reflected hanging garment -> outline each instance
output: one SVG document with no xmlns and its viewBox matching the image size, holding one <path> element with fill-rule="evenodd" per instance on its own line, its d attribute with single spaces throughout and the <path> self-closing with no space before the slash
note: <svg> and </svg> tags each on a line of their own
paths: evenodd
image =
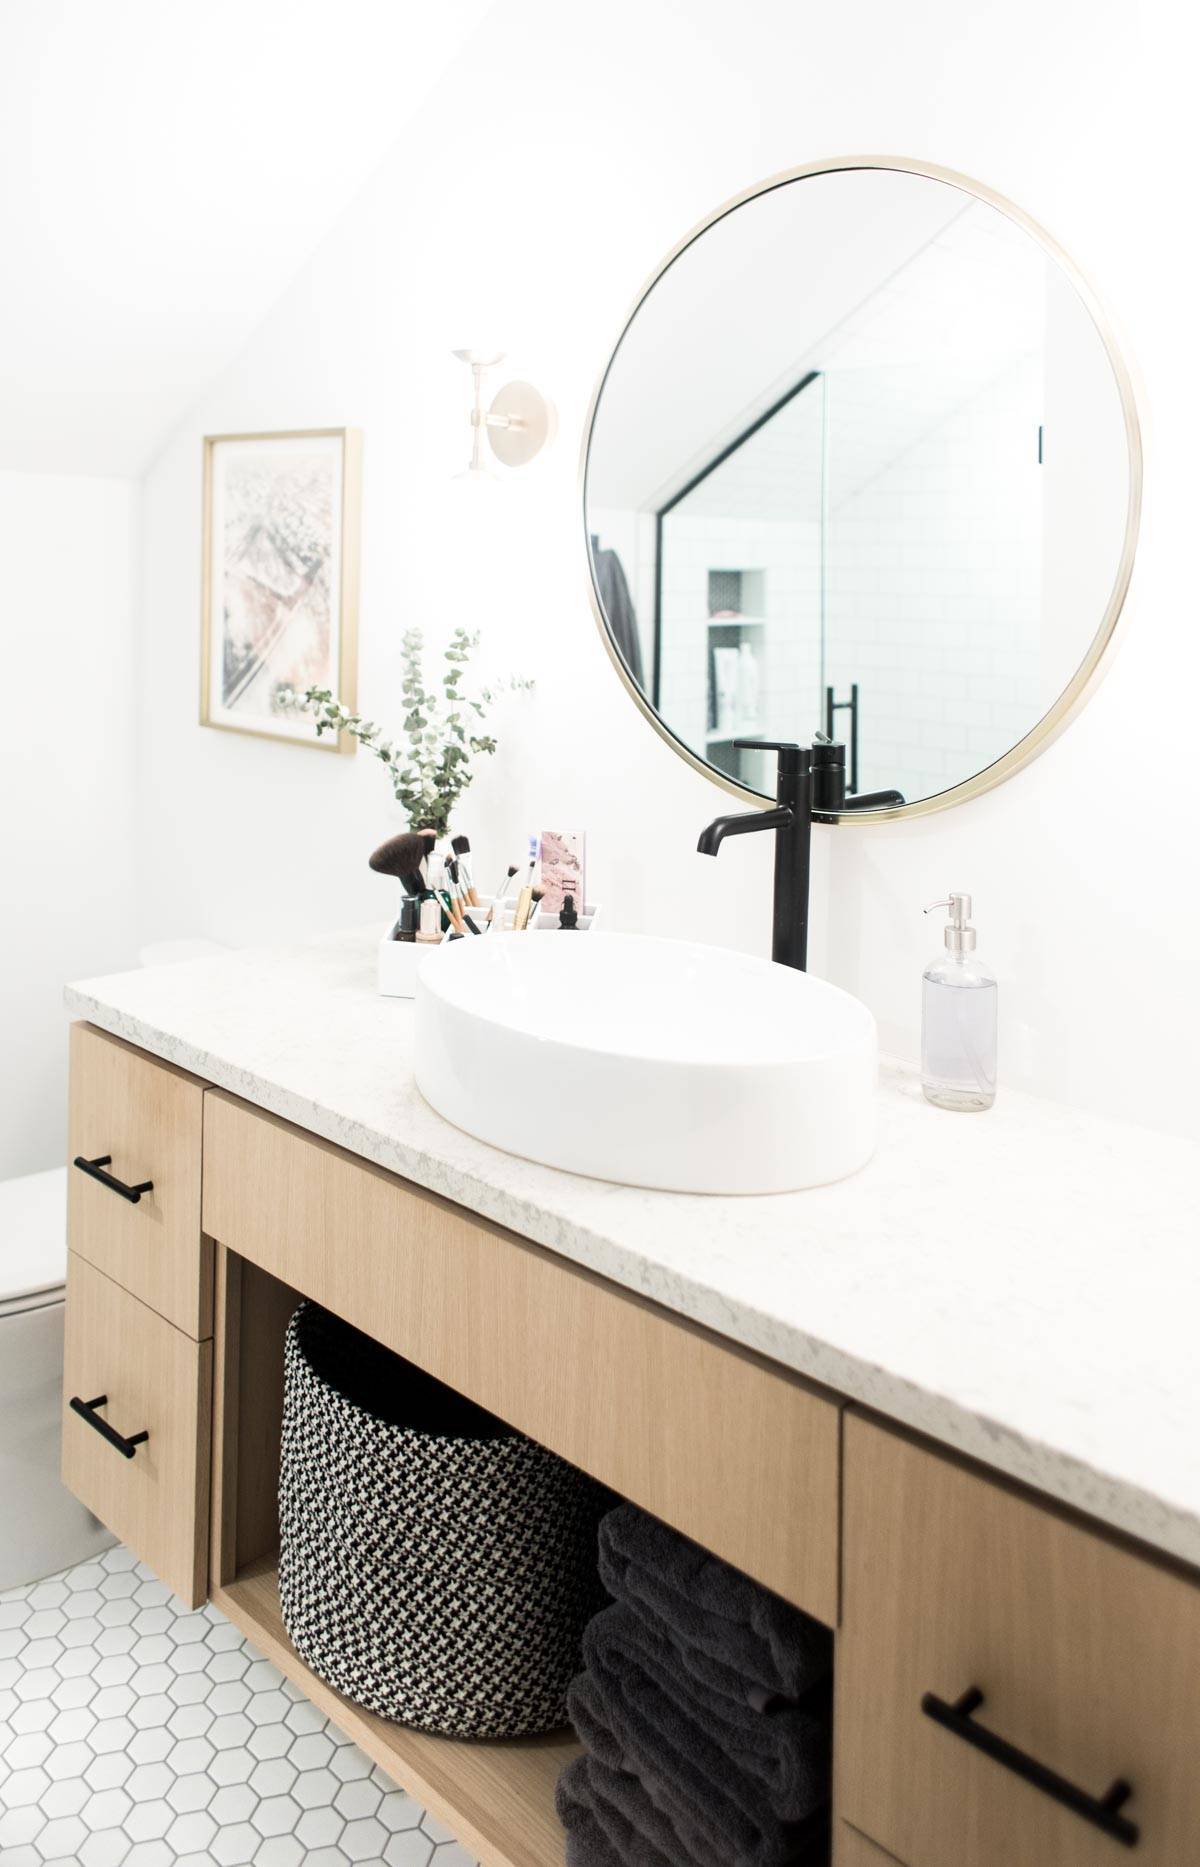
<svg viewBox="0 0 1200 1867">
<path fill-rule="evenodd" d="M 632 677 L 644 691 L 643 663 L 636 615 L 623 566 L 615 550 L 601 548 L 598 536 L 593 534 L 591 538 L 592 556 L 597 592 L 608 623 L 610 633 Z"/>
</svg>

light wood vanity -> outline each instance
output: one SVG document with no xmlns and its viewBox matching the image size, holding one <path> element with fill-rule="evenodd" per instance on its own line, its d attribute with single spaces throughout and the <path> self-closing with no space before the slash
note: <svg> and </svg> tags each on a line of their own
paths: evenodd
<svg viewBox="0 0 1200 1867">
<path fill-rule="evenodd" d="M 93 1419 L 64 1406 L 64 1472 L 70 1488 L 191 1604 L 211 1599 L 378 1761 L 494 1867 L 553 1867 L 564 1859 L 552 1785 L 576 1747 L 569 1735 L 488 1745 L 428 1738 L 355 1709 L 315 1678 L 291 1650 L 280 1616 L 274 1568 L 283 1332 L 299 1295 L 310 1296 L 837 1629 L 834 1867 L 1104 1867 L 1131 1852 L 1148 1867 L 1186 1867 L 1200 1852 L 1200 1579 L 1181 1565 L 887 1422 L 793 1372 L 86 1023 L 72 1028 L 70 1157 L 108 1165 L 72 1172 L 65 1396 L 93 1403 Z M 1074 1808 L 970 1740 L 978 1726 L 1080 1792 Z M 1132 1793 L 1111 1798 L 1108 1832 L 1088 1810 L 1122 1780 Z M 953 1711 L 972 1687 L 985 1695 L 975 1712 Z M 950 1709 L 950 1727 L 923 1708 L 929 1697 Z"/>
</svg>

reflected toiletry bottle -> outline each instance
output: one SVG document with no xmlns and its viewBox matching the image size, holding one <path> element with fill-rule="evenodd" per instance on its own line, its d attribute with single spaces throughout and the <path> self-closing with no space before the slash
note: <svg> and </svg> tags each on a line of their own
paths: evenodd
<svg viewBox="0 0 1200 1867">
<path fill-rule="evenodd" d="M 737 710 L 739 727 L 743 730 L 757 726 L 759 719 L 759 679 L 758 660 L 754 648 L 746 641 L 739 645 Z"/>
<path fill-rule="evenodd" d="M 998 987 L 995 979 L 974 956 L 976 932 L 967 922 L 972 908 L 971 896 L 952 892 L 947 899 L 931 904 L 926 913 L 945 906 L 951 915 L 944 931 L 946 951 L 927 968 L 923 976 L 922 1039 L 922 1084 L 925 1097 L 940 1108 L 959 1111 L 980 1111 L 991 1107 L 996 1095 Z"/>
<path fill-rule="evenodd" d="M 715 689 L 716 713 L 716 730 L 723 732 L 735 730 L 737 718 L 740 658 L 738 649 L 730 645 L 712 649 L 712 659 Z"/>
</svg>

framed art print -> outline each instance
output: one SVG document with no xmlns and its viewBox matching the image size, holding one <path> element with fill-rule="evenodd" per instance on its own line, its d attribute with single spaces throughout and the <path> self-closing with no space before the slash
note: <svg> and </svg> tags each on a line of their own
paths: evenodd
<svg viewBox="0 0 1200 1867">
<path fill-rule="evenodd" d="M 361 432 L 350 428 L 291 433 L 211 436 L 204 440 L 202 724 L 351 753 L 355 742 L 347 735 L 317 737 L 312 716 L 278 705 L 281 691 L 326 687 L 351 710 L 355 708 L 359 543 Z"/>
</svg>

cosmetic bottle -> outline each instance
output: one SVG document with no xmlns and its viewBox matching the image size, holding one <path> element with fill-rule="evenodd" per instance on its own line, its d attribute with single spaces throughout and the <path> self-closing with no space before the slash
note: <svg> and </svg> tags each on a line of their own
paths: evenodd
<svg viewBox="0 0 1200 1867">
<path fill-rule="evenodd" d="M 442 931 L 442 910 L 438 900 L 432 893 L 425 896 L 421 901 L 418 931 L 415 936 L 416 943 L 428 945 L 440 943 Z"/>
<path fill-rule="evenodd" d="M 944 932 L 945 952 L 932 962 L 923 975 L 922 1038 L 922 1085 L 925 1098 L 942 1109 L 961 1111 L 981 1111 L 991 1107 L 996 1097 L 998 981 L 975 959 L 976 931 L 968 922 L 972 907 L 971 896 L 957 892 L 925 909 L 926 914 L 944 906 L 950 913 Z"/>
<path fill-rule="evenodd" d="M 415 942 L 420 921 L 421 898 L 415 895 L 406 895 L 401 899 L 400 912 L 393 936 L 396 941 L 407 943 Z"/>
</svg>

